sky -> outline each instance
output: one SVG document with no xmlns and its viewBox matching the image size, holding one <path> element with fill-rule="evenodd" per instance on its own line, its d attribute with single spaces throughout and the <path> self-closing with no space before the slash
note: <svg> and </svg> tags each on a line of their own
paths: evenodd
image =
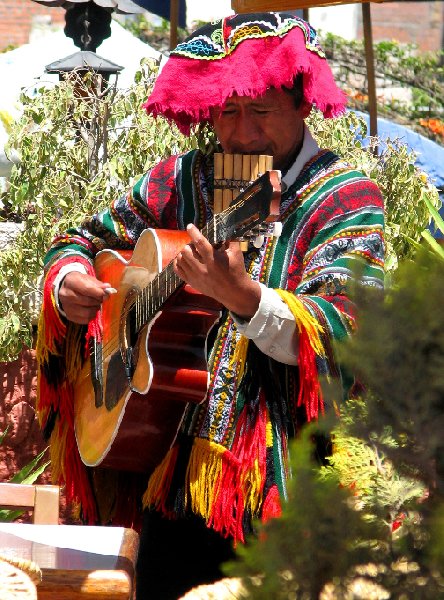
<svg viewBox="0 0 444 600">
<path fill-rule="evenodd" d="M 205 21 L 220 18 L 232 13 L 231 4 L 231 0 L 187 0 L 187 22 L 191 24 L 194 21 Z"/>
</svg>

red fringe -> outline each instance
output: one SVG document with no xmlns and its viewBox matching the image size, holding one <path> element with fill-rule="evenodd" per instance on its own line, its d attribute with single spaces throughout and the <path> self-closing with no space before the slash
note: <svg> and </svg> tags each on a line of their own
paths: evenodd
<svg viewBox="0 0 444 600">
<path fill-rule="evenodd" d="M 66 322 L 59 313 L 54 300 L 53 289 L 54 281 L 63 266 L 73 262 L 79 262 L 84 265 L 89 273 L 93 275 L 93 269 L 90 263 L 85 259 L 77 255 L 61 259 L 49 269 L 44 285 L 41 324 L 37 349 L 39 363 L 37 408 L 41 425 L 45 428 L 51 407 L 57 415 L 57 420 L 53 434 L 60 437 L 56 440 L 52 440 L 54 447 L 64 455 L 56 457 L 59 462 L 58 484 L 65 485 L 67 502 L 80 502 L 83 517 L 86 522 L 91 524 L 97 522 L 97 513 L 96 506 L 86 467 L 82 462 L 77 447 L 74 429 L 73 387 L 71 382 L 67 378 L 56 387 L 47 381 L 43 367 L 49 354 L 63 362 L 70 349 L 65 347 L 67 328 Z M 92 321 L 88 328 L 87 338 L 101 335 L 101 323 L 99 318 Z M 63 442 L 62 436 L 66 436 Z"/>
<path fill-rule="evenodd" d="M 298 406 L 305 406 L 306 411 L 307 421 L 316 420 L 319 415 L 319 411 L 324 415 L 324 404 L 321 387 L 319 381 L 316 363 L 316 354 L 311 345 L 306 329 L 302 327 L 299 336 L 299 353 L 298 357 L 299 375 L 299 385 Z"/>
<path fill-rule="evenodd" d="M 231 536 L 235 543 L 239 541 L 244 542 L 243 521 L 245 509 L 253 499 L 258 506 L 250 505 L 252 516 L 258 513 L 266 476 L 266 419 L 267 413 L 264 395 L 260 395 L 258 417 L 255 423 L 251 423 L 248 404 L 243 408 L 238 422 L 231 452 L 227 451 L 223 456 L 222 474 L 217 484 L 216 500 L 208 524 L 225 537 Z"/>
<path fill-rule="evenodd" d="M 262 513 L 262 521 L 265 523 L 271 519 L 280 517 L 282 513 L 282 508 L 278 488 L 275 483 L 270 489 L 263 504 Z"/>
</svg>

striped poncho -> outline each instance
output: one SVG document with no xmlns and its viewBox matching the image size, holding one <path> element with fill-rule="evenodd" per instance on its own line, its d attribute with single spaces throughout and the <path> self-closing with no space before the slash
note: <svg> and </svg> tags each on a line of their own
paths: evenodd
<svg viewBox="0 0 444 600">
<path fill-rule="evenodd" d="M 286 496 L 287 462 L 287 442 L 300 425 L 325 409 L 319 385 L 319 374 L 332 378 L 342 377 L 333 357 L 333 342 L 345 338 L 354 330 L 353 306 L 347 295 L 347 284 L 353 274 L 353 263 L 359 259 L 364 263 L 360 270 L 363 284 L 381 287 L 383 276 L 383 200 L 376 185 L 328 151 L 320 151 L 302 170 L 296 181 L 282 195 L 281 207 L 282 235 L 277 239 L 267 239 L 259 250 L 252 247 L 245 255 L 246 267 L 251 277 L 277 290 L 295 316 L 299 335 L 299 367 L 283 365 L 264 355 L 251 341 L 242 360 L 238 349 L 245 344 L 229 314 L 223 314 L 208 356 L 210 381 L 207 399 L 200 405 L 190 405 L 175 443 L 149 478 L 142 503 L 169 516 L 179 516 L 191 512 L 202 516 L 208 525 L 223 535 L 243 541 L 255 518 L 267 519 L 279 513 L 281 500 Z M 109 209 L 55 240 L 46 258 L 46 283 L 38 346 L 40 366 L 38 407 L 41 421 L 51 439 L 54 475 L 66 483 L 68 496 L 80 502 L 84 517 L 91 522 L 97 520 L 97 487 L 93 490 L 91 471 L 82 465 L 75 446 L 72 422 L 72 382 L 81 356 L 77 327 L 63 321 L 56 311 L 52 294 L 52 282 L 62 266 L 71 261 L 82 262 L 92 274 L 92 259 L 100 249 L 107 247 L 132 249 L 144 228 L 184 229 L 190 221 L 201 228 L 212 215 L 212 160 L 197 151 L 163 161 L 141 179 L 127 195 L 115 201 Z M 89 326 L 86 337 L 101 335 L 98 319 Z"/>
</svg>

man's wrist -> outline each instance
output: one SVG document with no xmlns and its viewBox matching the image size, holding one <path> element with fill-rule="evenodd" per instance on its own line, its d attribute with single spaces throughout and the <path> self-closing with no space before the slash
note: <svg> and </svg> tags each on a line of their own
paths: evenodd
<svg viewBox="0 0 444 600">
<path fill-rule="evenodd" d="M 54 300 L 57 308 L 59 312 L 62 316 L 66 317 L 66 315 L 61 304 L 59 296 L 59 292 L 65 278 L 70 272 L 79 272 L 87 275 L 87 269 L 82 263 L 74 262 L 65 265 L 62 267 L 54 280 L 53 287 Z"/>
</svg>

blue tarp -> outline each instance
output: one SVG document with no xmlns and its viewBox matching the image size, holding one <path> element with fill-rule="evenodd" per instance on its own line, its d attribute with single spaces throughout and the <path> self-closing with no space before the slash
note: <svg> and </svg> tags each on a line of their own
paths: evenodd
<svg viewBox="0 0 444 600">
<path fill-rule="evenodd" d="M 444 190 L 444 147 L 414 131 L 403 126 L 383 118 L 377 118 L 378 137 L 383 141 L 389 139 L 393 140 L 398 139 L 417 154 L 416 165 L 427 174 L 434 185 L 443 192 Z M 358 111 L 353 111 L 365 120 L 369 126 L 369 114 Z"/>
<path fill-rule="evenodd" d="M 378 136 L 383 142 L 388 139 L 393 140 L 399 140 L 418 155 L 415 162 L 416 166 L 427 174 L 431 182 L 438 188 L 443 205 L 440 211 L 440 215 L 444 218 L 444 147 L 408 128 L 383 118 L 378 118 L 377 122 Z M 444 238 L 443 232 L 437 231 L 432 223 L 429 228 L 436 238 Z M 358 111 L 354 111 L 356 114 L 364 119 L 369 127 L 369 114 Z"/>
</svg>

